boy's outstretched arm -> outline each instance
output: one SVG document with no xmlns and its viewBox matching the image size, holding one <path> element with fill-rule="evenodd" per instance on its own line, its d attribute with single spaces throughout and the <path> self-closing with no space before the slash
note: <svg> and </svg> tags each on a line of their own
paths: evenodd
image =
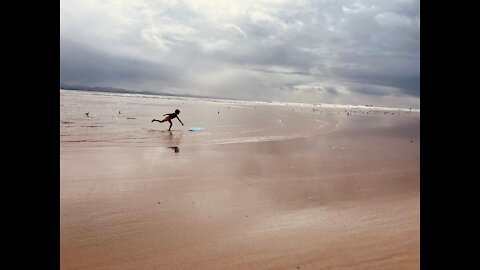
<svg viewBox="0 0 480 270">
<path fill-rule="evenodd" d="M 183 123 L 177 115 L 177 118 L 180 122 L 182 125 L 183 127 L 184 124 Z"/>
</svg>

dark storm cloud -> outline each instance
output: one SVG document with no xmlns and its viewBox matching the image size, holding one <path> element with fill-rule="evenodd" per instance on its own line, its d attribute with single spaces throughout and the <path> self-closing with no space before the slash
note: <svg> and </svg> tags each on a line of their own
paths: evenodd
<svg viewBox="0 0 480 270">
<path fill-rule="evenodd" d="M 129 58 L 110 55 L 76 44 L 73 42 L 62 40 L 60 54 L 60 70 L 62 80 L 70 83 L 87 85 L 106 84 L 115 82 L 120 85 L 126 82 L 135 84 L 155 78 L 168 84 L 176 83 L 175 73 L 170 67 Z"/>
<path fill-rule="evenodd" d="M 334 88 L 336 87 L 325 87 L 324 90 L 333 95 L 336 95 L 340 93 Z"/>
<path fill-rule="evenodd" d="M 310 1 L 306 0 L 290 1 L 275 0 L 243 1 L 194 0 L 174 1 L 88 1 L 64 0 L 61 6 L 61 77 L 64 82 L 136 87 L 159 91 L 169 88 L 200 94 L 242 98 L 285 99 L 347 102 L 362 102 L 366 99 L 378 100 L 388 105 L 419 105 L 419 2 L 406 0 L 378 1 Z"/>
<path fill-rule="evenodd" d="M 378 86 L 383 86 L 397 89 L 403 94 L 418 97 L 420 96 L 420 79 L 419 75 L 409 75 L 387 74 L 378 73 L 354 72 L 345 72 L 340 72 L 340 74 L 351 82 L 359 83 L 362 86 L 358 88 L 353 88 L 350 90 L 354 91 L 368 94 L 381 95 L 387 95 L 391 93 L 387 91 L 382 91 Z M 366 88 L 365 85 L 370 86 L 370 91 L 367 86 Z"/>
</svg>

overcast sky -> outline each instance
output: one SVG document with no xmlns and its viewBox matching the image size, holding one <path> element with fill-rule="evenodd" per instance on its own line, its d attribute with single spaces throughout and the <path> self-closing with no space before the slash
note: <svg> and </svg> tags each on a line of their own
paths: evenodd
<svg viewBox="0 0 480 270">
<path fill-rule="evenodd" d="M 61 83 L 93 86 L 111 86 L 134 90 L 204 95 L 231 98 L 294 102 L 352 104 L 420 108 L 420 14 L 419 0 L 239 0 L 162 0 L 158 1 L 126 0 L 61 0 L 60 19 L 60 53 Z"/>
</svg>

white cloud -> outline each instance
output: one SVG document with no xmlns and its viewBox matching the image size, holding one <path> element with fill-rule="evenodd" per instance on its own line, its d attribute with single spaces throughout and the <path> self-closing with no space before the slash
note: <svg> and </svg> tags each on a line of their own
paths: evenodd
<svg viewBox="0 0 480 270">
<path fill-rule="evenodd" d="M 374 11 L 376 8 L 376 6 L 375 5 L 367 6 L 361 4 L 357 2 L 356 2 L 349 6 L 346 6 L 342 5 L 342 9 L 345 13 L 350 14 L 355 14 L 366 13 Z"/>
<path fill-rule="evenodd" d="M 227 24 L 223 25 L 227 28 L 231 28 L 234 29 L 240 33 L 244 38 L 248 38 L 248 35 L 239 27 L 233 24 Z"/>
</svg>

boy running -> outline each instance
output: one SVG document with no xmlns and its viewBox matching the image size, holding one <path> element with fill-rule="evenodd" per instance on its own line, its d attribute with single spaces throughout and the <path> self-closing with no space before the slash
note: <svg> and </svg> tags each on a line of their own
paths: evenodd
<svg viewBox="0 0 480 270">
<path fill-rule="evenodd" d="M 183 126 L 184 125 L 183 123 L 178 116 L 178 115 L 180 112 L 177 108 L 174 113 L 166 114 L 164 114 L 165 118 L 162 120 L 158 120 L 154 119 L 150 122 L 158 121 L 157 122 L 163 123 L 164 121 L 168 121 L 170 124 L 170 126 L 168 130 L 169 132 L 172 126 L 172 119 L 177 118 L 180 122 Z"/>
</svg>

